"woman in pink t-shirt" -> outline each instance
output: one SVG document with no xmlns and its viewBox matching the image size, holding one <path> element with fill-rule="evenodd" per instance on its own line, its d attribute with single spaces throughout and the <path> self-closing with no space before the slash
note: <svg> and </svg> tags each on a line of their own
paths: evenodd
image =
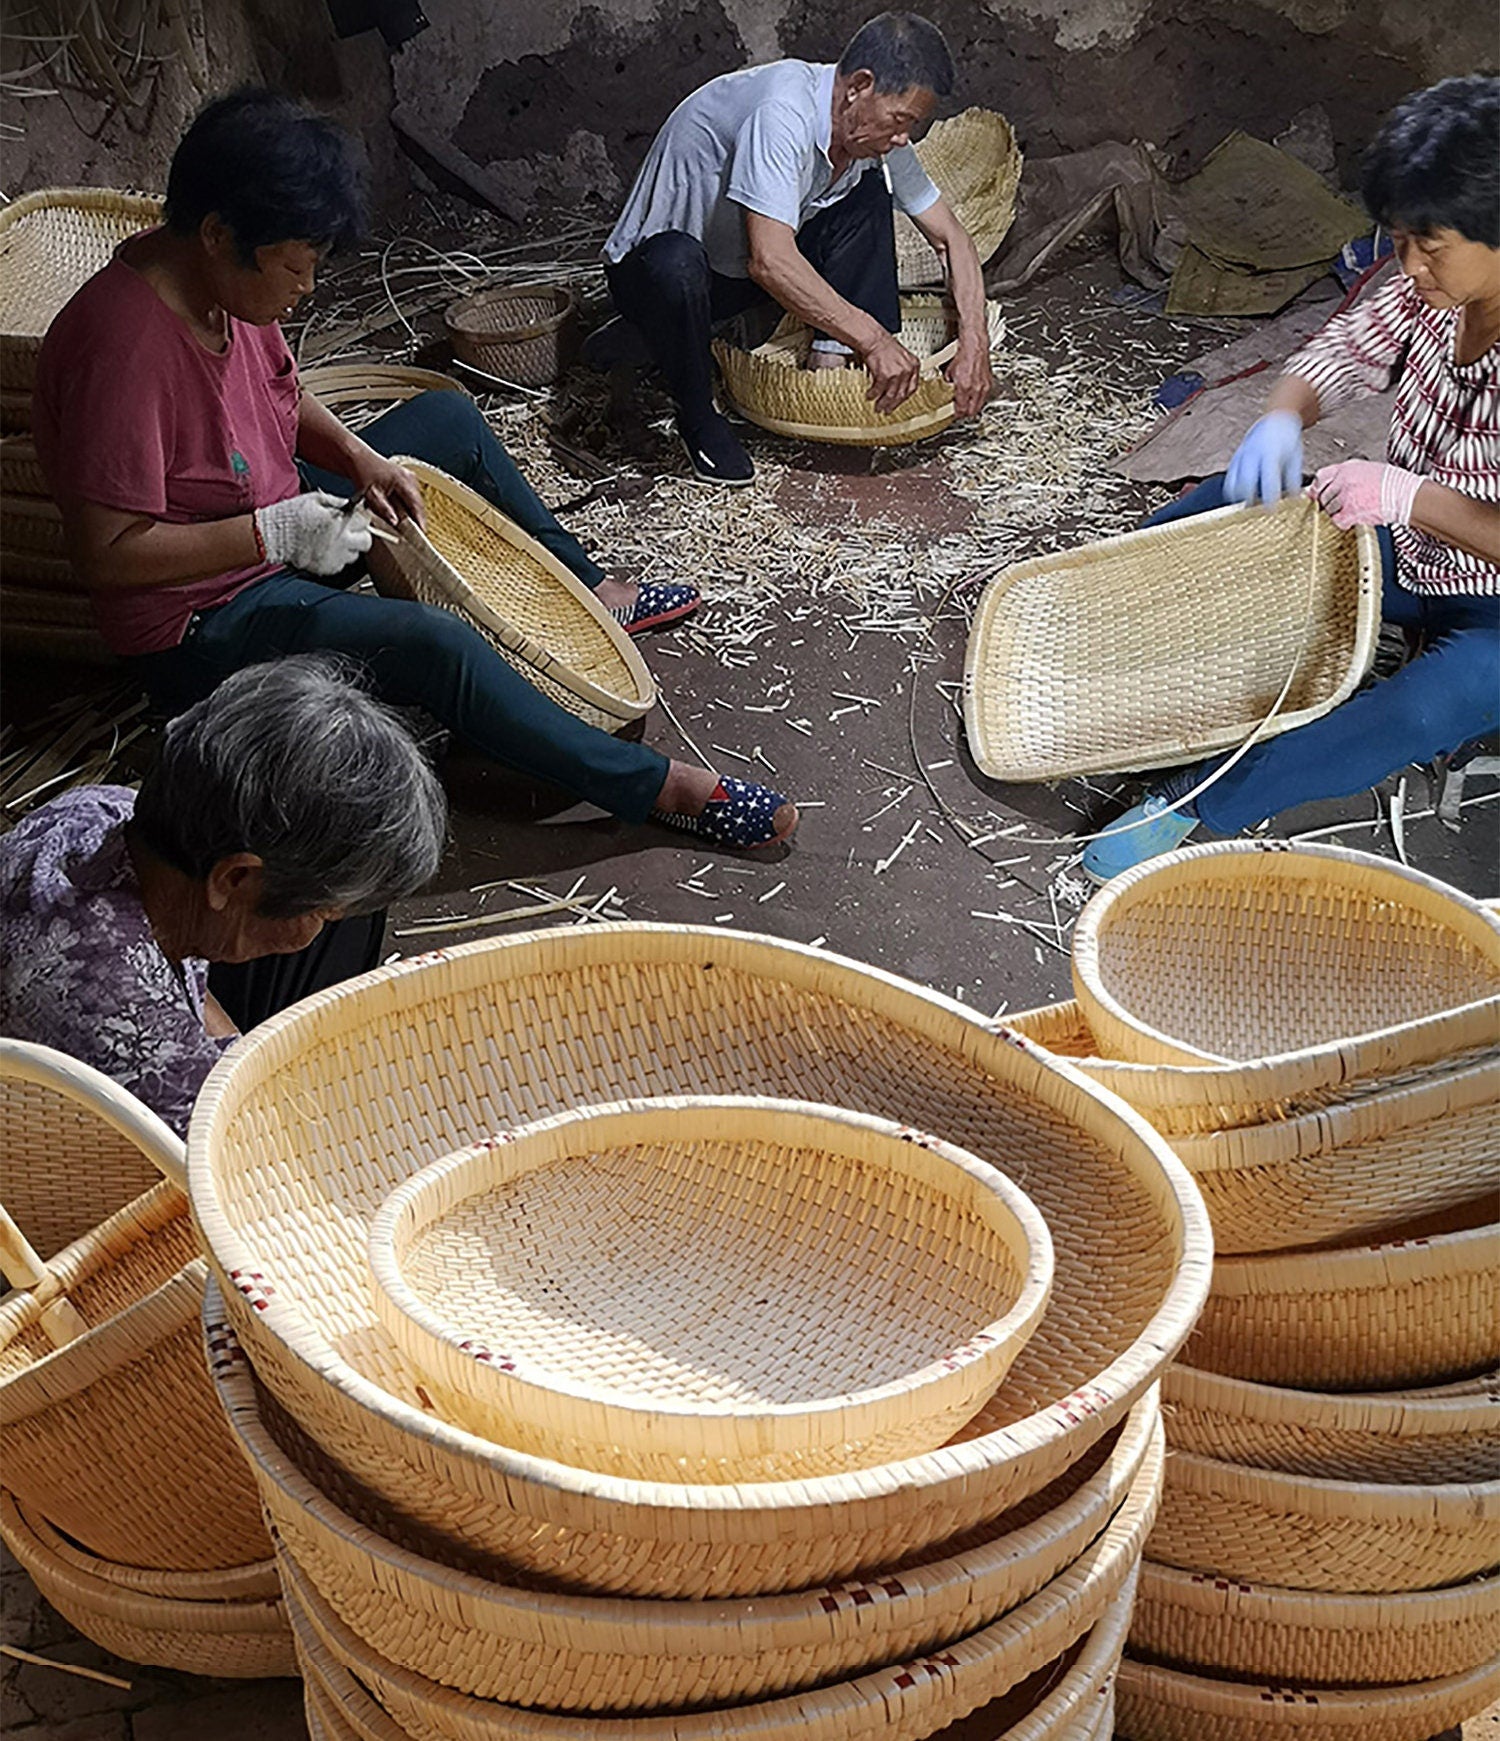
<svg viewBox="0 0 1500 1741">
<path fill-rule="evenodd" d="M 463 618 L 430 606 L 341 591 L 341 577 L 370 545 L 372 518 L 422 517 L 416 481 L 388 456 L 411 452 L 462 478 L 561 558 L 632 633 L 682 618 L 699 603 L 693 587 L 610 581 L 532 493 L 467 395 L 421 394 L 354 436 L 314 398 L 303 394 L 279 325 L 311 291 L 321 258 L 357 235 L 363 198 L 351 139 L 275 92 L 248 89 L 209 104 L 182 137 L 169 173 L 164 226 L 129 239 L 56 317 L 40 352 L 34 412 L 38 453 L 62 512 L 70 550 L 107 639 L 160 702 L 175 712 L 204 696 L 231 671 L 288 653 L 334 651 L 357 658 L 384 700 L 420 707 L 482 752 L 635 822 L 654 816 L 718 846 L 755 847 L 789 838 L 798 821 L 794 804 L 768 788 L 683 764 L 584 724 L 529 684 Z M 341 497 L 359 492 L 366 508 L 346 511 Z"/>
</svg>

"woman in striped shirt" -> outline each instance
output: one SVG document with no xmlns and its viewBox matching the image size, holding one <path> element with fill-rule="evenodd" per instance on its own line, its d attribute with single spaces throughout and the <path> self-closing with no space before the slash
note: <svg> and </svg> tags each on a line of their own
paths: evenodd
<svg viewBox="0 0 1500 1741">
<path fill-rule="evenodd" d="M 1263 416 L 1247 434 L 1227 469 L 1152 518 L 1158 523 L 1234 502 L 1275 500 L 1303 484 L 1302 431 L 1337 405 L 1398 383 L 1385 463 L 1355 459 L 1319 470 L 1308 489 L 1340 527 L 1377 526 L 1384 574 L 1383 617 L 1421 643 L 1421 652 L 1388 680 L 1368 687 L 1326 717 L 1257 745 L 1195 798 L 1189 795 L 1216 771 L 1216 761 L 1195 765 L 1166 780 L 1088 849 L 1084 867 L 1099 882 L 1182 843 L 1200 821 L 1216 835 L 1231 836 L 1300 803 L 1364 791 L 1403 766 L 1450 752 L 1500 727 L 1500 78 L 1451 78 L 1406 100 L 1385 122 L 1365 160 L 1362 191 L 1372 216 L 1391 233 L 1400 270 L 1330 324 L 1287 363 Z"/>
</svg>

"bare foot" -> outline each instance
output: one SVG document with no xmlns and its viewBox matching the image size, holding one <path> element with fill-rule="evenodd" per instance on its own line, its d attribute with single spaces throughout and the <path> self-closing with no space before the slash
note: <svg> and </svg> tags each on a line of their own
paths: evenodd
<svg viewBox="0 0 1500 1741">
<path fill-rule="evenodd" d="M 633 609 L 639 593 L 639 587 L 637 583 L 606 579 L 595 588 L 595 596 L 603 607 L 612 613 L 621 609 Z"/>
</svg>

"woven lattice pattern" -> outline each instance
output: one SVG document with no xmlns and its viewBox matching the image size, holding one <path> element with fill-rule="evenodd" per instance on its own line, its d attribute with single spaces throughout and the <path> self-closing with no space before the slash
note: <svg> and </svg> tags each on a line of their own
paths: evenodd
<svg viewBox="0 0 1500 1741">
<path fill-rule="evenodd" d="M 933 125 L 916 149 L 920 161 L 974 243 L 981 263 L 990 259 L 1011 227 L 1024 160 L 1008 121 L 996 112 L 972 108 Z M 906 288 L 944 282 L 943 262 L 909 217 L 897 210 L 895 218 L 898 281 Z"/>
<path fill-rule="evenodd" d="M 445 314 L 445 324 L 456 355 L 476 368 L 524 386 L 543 386 L 556 381 L 570 358 L 576 334 L 576 298 L 565 286 L 504 286 L 471 294 L 450 305 Z"/>
</svg>

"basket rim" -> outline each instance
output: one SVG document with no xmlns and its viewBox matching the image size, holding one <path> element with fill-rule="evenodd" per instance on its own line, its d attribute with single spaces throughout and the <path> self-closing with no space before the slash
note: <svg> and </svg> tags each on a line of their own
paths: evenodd
<svg viewBox="0 0 1500 1741">
<path fill-rule="evenodd" d="M 1425 1483 L 1381 1483 L 1306 1476 L 1257 1468 L 1175 1448 L 1170 1454 L 1169 1474 L 1171 1485 L 1198 1493 L 1231 1498 L 1281 1513 L 1301 1512 L 1311 1516 L 1347 1518 L 1357 1516 L 1373 1521 L 1456 1525 L 1463 1523 L 1500 1520 L 1500 1478 L 1484 1481 Z"/>
<path fill-rule="evenodd" d="M 404 400 L 427 391 L 455 391 L 472 398 L 465 386 L 455 378 L 442 372 L 413 366 L 371 360 L 344 364 L 314 365 L 299 372 L 299 384 L 330 409 L 341 404 L 374 399 Z"/>
<path fill-rule="evenodd" d="M 1410 1712 L 1414 1723 L 1429 1706 L 1444 1710 L 1476 1688 L 1500 1691 L 1500 1655 L 1471 1670 L 1429 1681 L 1361 1688 L 1288 1687 L 1271 1683 L 1233 1680 L 1141 1662 L 1126 1654 L 1120 1668 L 1118 1686 L 1122 1695 L 1145 1697 L 1153 1685 L 1170 1696 L 1173 1708 L 1265 1721 L 1268 1708 L 1274 1708 L 1290 1730 L 1304 1726 L 1288 1718 L 1288 1712 L 1306 1712 L 1317 1734 L 1331 1721 L 1341 1727 L 1374 1714 Z"/>
<path fill-rule="evenodd" d="M 42 1545 L 60 1561 L 113 1586 L 169 1600 L 230 1602 L 279 1596 L 279 1582 L 274 1558 L 212 1571 L 177 1571 L 135 1567 L 101 1559 L 70 1539 L 38 1511 L 18 1503 L 25 1516 L 25 1523 Z"/>
<path fill-rule="evenodd" d="M 571 285 L 493 285 L 462 295 L 444 309 L 444 322 L 448 330 L 480 343 L 511 344 L 526 342 L 553 334 L 579 305 Z M 479 310 L 500 302 L 519 300 L 523 297 L 546 298 L 554 302 L 555 313 L 521 327 L 497 329 L 477 326 L 470 318 Z"/>
<path fill-rule="evenodd" d="M 1178 1359 L 1162 1375 L 1163 1402 L 1222 1412 L 1257 1424 L 1299 1426 L 1320 1430 L 1355 1430 L 1403 1440 L 1452 1435 L 1467 1436 L 1477 1429 L 1500 1432 L 1500 1373 L 1495 1374 L 1490 1392 L 1435 1395 L 1418 1391 L 1359 1393 L 1312 1391 L 1248 1380 L 1194 1367 Z"/>
<path fill-rule="evenodd" d="M 1317 1247 L 1295 1252 L 1222 1254 L 1217 1258 L 1212 1294 L 1217 1299 L 1348 1294 L 1410 1286 L 1431 1279 L 1446 1280 L 1489 1273 L 1500 1250 L 1500 1223 L 1489 1222 L 1451 1232 L 1404 1238 L 1396 1236 L 1354 1245 Z"/>
<path fill-rule="evenodd" d="M 1500 1620 L 1500 1571 L 1436 1589 L 1374 1593 L 1332 1593 L 1265 1584 L 1220 1574 L 1193 1572 L 1149 1559 L 1143 1559 L 1140 1594 L 1201 1614 L 1232 1614 L 1236 1620 L 1277 1623 L 1315 1631 L 1332 1628 L 1393 1630 L 1418 1627 L 1479 1615 Z"/>
</svg>

